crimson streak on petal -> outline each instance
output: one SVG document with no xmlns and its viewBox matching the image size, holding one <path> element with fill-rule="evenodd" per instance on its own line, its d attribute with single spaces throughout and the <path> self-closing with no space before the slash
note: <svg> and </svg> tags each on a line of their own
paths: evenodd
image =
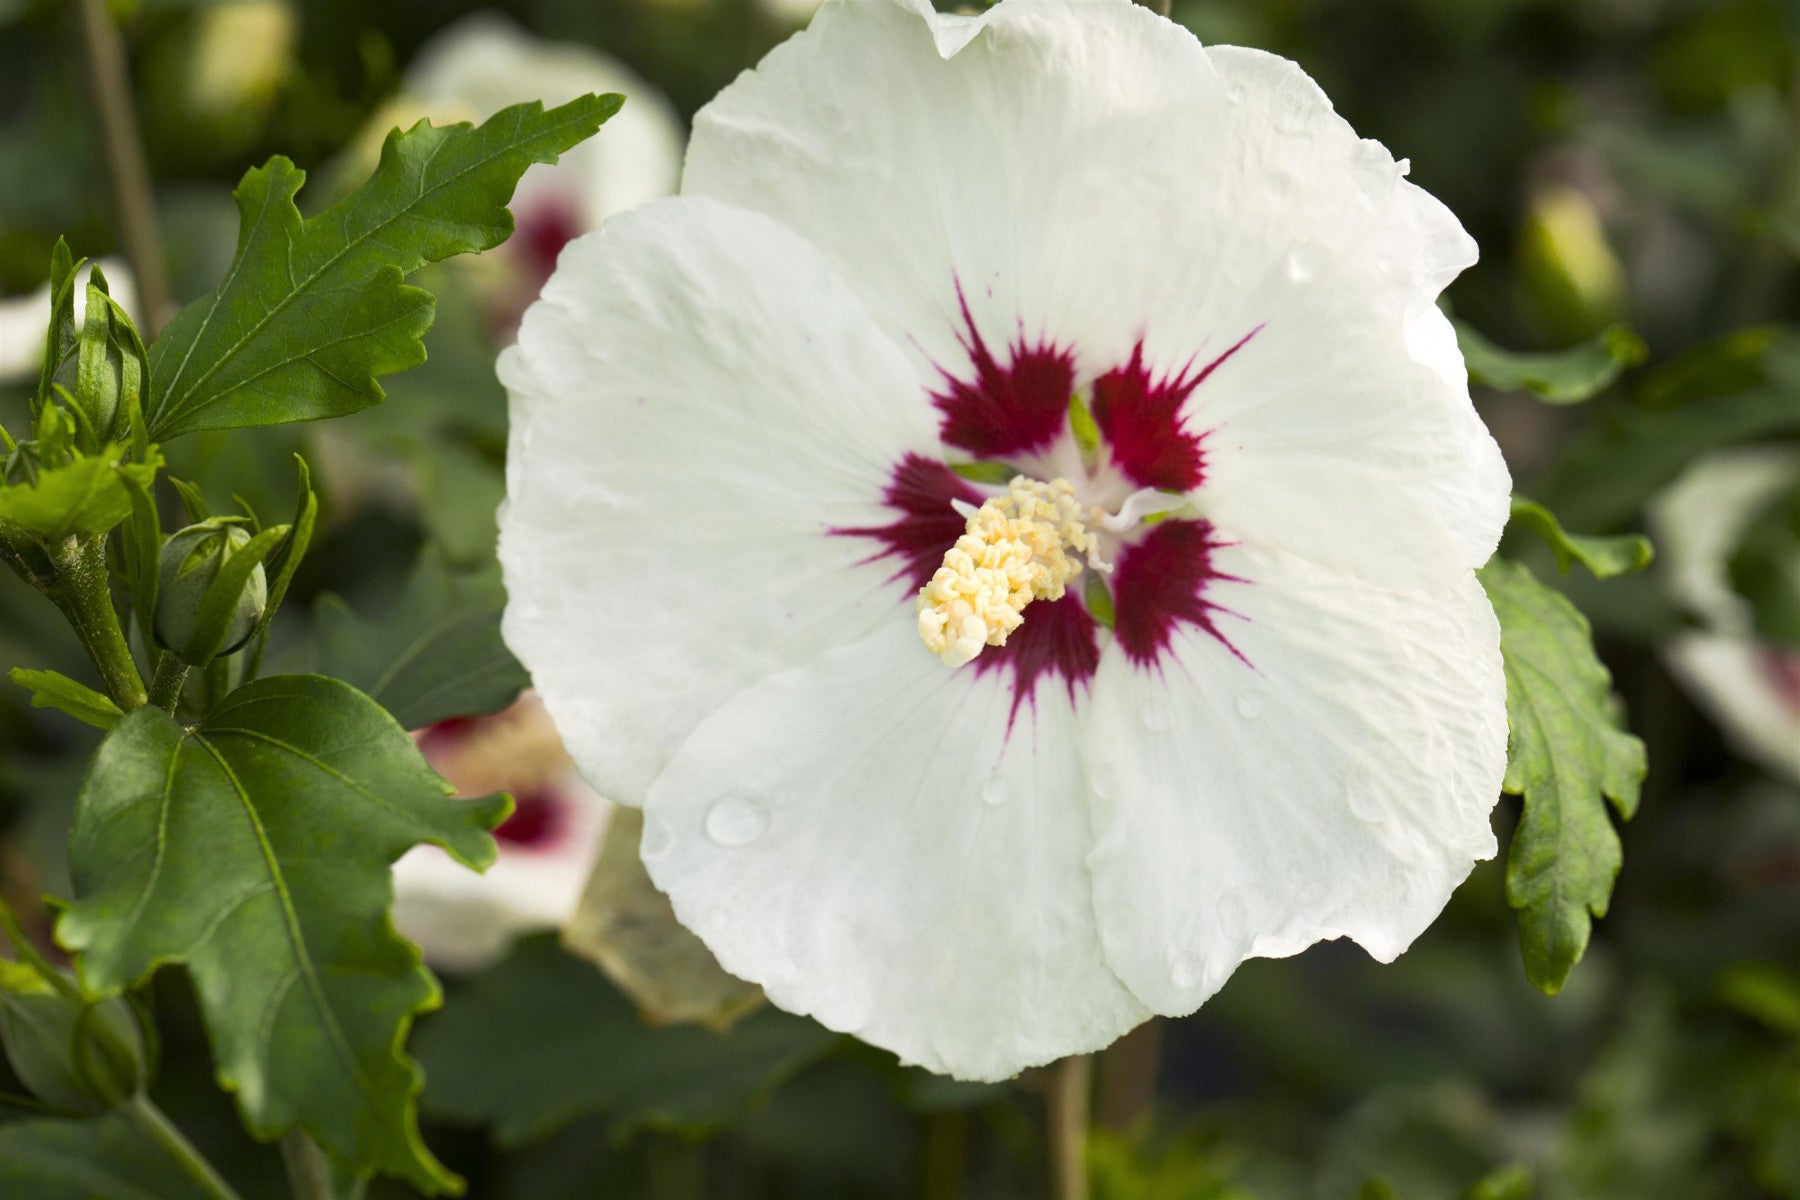
<svg viewBox="0 0 1800 1200">
<path fill-rule="evenodd" d="M 965 531 L 966 519 L 951 506 L 954 499 L 979 506 L 985 498 L 981 492 L 943 463 L 910 453 L 895 467 L 882 501 L 900 512 L 900 517 L 886 525 L 831 529 L 833 535 L 872 538 L 884 546 L 865 562 L 893 557 L 900 565 L 892 578 L 906 582 L 914 592 L 930 580 L 945 553 Z"/>
<path fill-rule="evenodd" d="M 1093 386 L 1093 416 L 1118 466 L 1139 485 L 1177 492 L 1194 490 L 1202 481 L 1205 465 L 1203 435 L 1188 431 L 1181 409 L 1188 398 L 1213 372 L 1246 345 L 1260 329 L 1260 325 L 1196 372 L 1191 363 L 1173 377 L 1154 378 L 1144 360 L 1142 340 L 1134 347 L 1129 362 L 1097 378 Z"/>
<path fill-rule="evenodd" d="M 966 332 L 958 337 L 970 357 L 975 377 L 964 381 L 941 369 L 944 388 L 931 396 L 941 414 L 940 435 L 946 444 L 960 448 L 979 458 L 994 458 L 1047 448 L 1064 432 L 1075 377 L 1074 354 L 1047 341 L 1028 343 L 1022 332 L 1011 346 L 1009 360 L 1002 365 L 980 335 L 959 284 L 958 299 Z"/>
<path fill-rule="evenodd" d="M 1211 559 L 1221 545 L 1210 522 L 1171 518 L 1151 528 L 1140 541 L 1122 550 L 1114 577 L 1115 633 L 1122 650 L 1135 665 L 1151 668 L 1171 643 L 1176 626 L 1184 622 L 1207 632 L 1240 659 L 1244 658 L 1216 622 L 1219 615 L 1237 615 L 1206 596 L 1210 586 L 1218 581 L 1245 582 L 1242 578 L 1217 571 Z"/>
<path fill-rule="evenodd" d="M 1060 676 L 1073 703 L 1079 687 L 1086 687 L 1098 667 L 1099 651 L 1095 622 L 1072 590 L 1057 600 L 1038 600 L 1026 610 L 1024 623 L 1009 635 L 1006 645 L 986 649 L 972 664 L 979 673 L 1008 668 L 1012 669 L 1014 694 L 1008 724 L 1015 720 L 1022 703 L 1033 697 L 1040 677 Z"/>
</svg>

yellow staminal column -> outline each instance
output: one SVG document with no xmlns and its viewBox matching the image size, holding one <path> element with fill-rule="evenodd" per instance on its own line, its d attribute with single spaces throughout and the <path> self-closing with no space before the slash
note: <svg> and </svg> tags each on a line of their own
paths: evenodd
<svg viewBox="0 0 1800 1200">
<path fill-rule="evenodd" d="M 969 662 L 986 646 L 1000 646 L 1023 621 L 1023 611 L 1033 600 L 1061 598 L 1068 583 L 1082 571 L 1082 560 L 1074 555 L 1091 550 L 1093 542 L 1071 484 L 1062 477 L 1047 483 L 1021 476 L 1013 478 L 1004 495 L 990 498 L 968 518 L 965 532 L 946 554 L 943 563 L 920 592 L 916 604 L 919 634 L 926 647 L 952 667 Z"/>
</svg>

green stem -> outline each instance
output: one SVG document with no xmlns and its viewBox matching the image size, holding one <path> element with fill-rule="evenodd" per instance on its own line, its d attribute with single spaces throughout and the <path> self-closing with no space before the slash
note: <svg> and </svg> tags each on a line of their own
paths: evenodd
<svg viewBox="0 0 1800 1200">
<path fill-rule="evenodd" d="M 294 1200 L 337 1200 L 331 1165 L 321 1149 L 304 1133 L 295 1128 L 282 1138 L 281 1149 L 290 1187 Z"/>
<path fill-rule="evenodd" d="M 117 1110 L 141 1132 L 158 1144 L 207 1195 L 215 1200 L 242 1200 L 236 1192 L 148 1097 L 140 1093 Z"/>
<path fill-rule="evenodd" d="M 54 558 L 56 576 L 46 593 L 67 618 L 95 666 L 110 697 L 127 713 L 147 703 L 145 686 L 122 629 L 112 600 L 106 563 L 104 535 L 69 538 Z"/>
<path fill-rule="evenodd" d="M 1078 1054 L 1064 1059 L 1049 1067 L 1047 1130 L 1049 1189 L 1052 1200 L 1088 1200 L 1089 1192 L 1085 1160 L 1093 1068 L 1092 1057 Z"/>
<path fill-rule="evenodd" d="M 188 665 L 173 653 L 164 651 L 157 655 L 153 678 L 148 692 L 148 702 L 173 714 L 178 704 L 190 669 Z"/>
</svg>

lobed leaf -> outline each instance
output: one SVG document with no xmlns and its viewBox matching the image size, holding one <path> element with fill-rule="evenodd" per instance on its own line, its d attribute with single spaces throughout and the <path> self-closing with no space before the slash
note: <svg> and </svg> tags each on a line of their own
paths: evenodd
<svg viewBox="0 0 1800 1200">
<path fill-rule="evenodd" d="M 222 1085 L 235 1092 L 247 1127 L 264 1139 L 301 1126 L 337 1159 L 361 1171 L 384 1170 L 435 1193 L 457 1182 L 425 1149 L 416 1127 L 417 1068 L 400 1049 L 414 1015 L 436 1005 L 439 994 L 416 949 L 396 935 L 387 915 L 393 899 L 389 865 L 417 842 L 437 842 L 468 866 L 484 867 L 496 853 L 489 833 L 510 807 L 503 796 L 463 802 L 425 763 L 411 739 L 380 707 L 342 681 L 292 674 L 261 679 L 232 692 L 198 728 L 186 729 L 153 705 L 131 712 L 103 742 L 81 791 L 69 849 L 74 898 L 57 923 L 59 942 L 81 955 L 84 980 L 101 993 L 119 992 L 168 962 L 186 965 L 200 1000 Z"/>
<path fill-rule="evenodd" d="M 1589 623 L 1565 597 L 1542 584 L 1523 566 L 1497 557 L 1478 573 L 1500 621 L 1510 735 L 1504 791 L 1523 797 L 1523 812 L 1507 859 L 1506 888 L 1508 903 L 1519 912 L 1520 940 L 1528 978 L 1545 993 L 1558 992 L 1589 941 L 1592 918 L 1605 915 L 1621 861 L 1620 842 L 1606 808 L 1608 799 L 1623 820 L 1633 815 L 1646 766 L 1645 745 L 1624 730 L 1614 707 L 1610 675 L 1594 654 Z"/>
<path fill-rule="evenodd" d="M 1533 531 L 1547 543 L 1556 557 L 1559 569 L 1566 573 L 1573 562 L 1581 562 L 1596 578 L 1604 579 L 1641 570 L 1650 564 L 1654 556 L 1653 547 L 1648 538 L 1641 535 L 1595 536 L 1567 534 L 1551 510 L 1536 502 L 1515 494 L 1511 503 L 1510 520 Z"/>
<path fill-rule="evenodd" d="M 318 644 L 317 670 L 353 683 L 388 710 L 405 728 L 418 729 L 451 717 L 481 715 L 502 710 L 529 684 L 529 677 L 502 641 L 499 622 L 506 598 L 497 570 L 453 572 L 436 549 L 427 548 L 417 560 L 401 595 L 380 619 L 361 618 L 336 596 L 324 596 L 314 609 Z"/>
<path fill-rule="evenodd" d="M 691 1025 L 652 1028 L 598 969 L 562 951 L 551 934 L 522 940 L 507 960 L 480 976 L 422 1031 L 416 1047 L 432 1084 L 425 1101 L 433 1113 L 493 1125 L 500 1141 L 515 1144 L 536 1139 L 581 1115 L 597 1111 L 610 1116 L 615 1136 L 624 1137 L 643 1127 L 696 1132 L 717 1125 L 757 1103 L 780 1082 L 826 1053 L 837 1037 L 814 1022 L 767 1008 L 745 1019 L 728 1035 Z"/>
<path fill-rule="evenodd" d="M 1612 326 L 1589 341 L 1567 350 L 1548 353 L 1523 353 L 1504 350 L 1467 325 L 1457 321 L 1457 336 L 1471 379 L 1500 391 L 1528 391 L 1547 403 L 1562 405 L 1584 402 L 1609 387 L 1626 368 L 1640 365 L 1648 355 L 1642 340 L 1624 326 Z"/>
<path fill-rule="evenodd" d="M 322 214 L 304 219 L 294 201 L 306 174 L 280 156 L 247 173 L 235 193 L 242 221 L 235 259 L 220 289 L 182 310 L 150 350 L 152 437 L 167 438 L 199 430 L 287 423 L 341 415 L 378 403 L 384 395 L 375 378 L 424 362 L 423 336 L 434 319 L 431 295 L 402 281 L 426 263 L 499 245 L 513 230 L 506 206 L 521 175 L 533 163 L 548 162 L 596 132 L 623 102 L 621 96 L 589 96 L 547 111 L 537 101 L 504 109 L 478 127 L 460 124 L 437 128 L 425 121 L 389 135 L 372 178 Z"/>
</svg>

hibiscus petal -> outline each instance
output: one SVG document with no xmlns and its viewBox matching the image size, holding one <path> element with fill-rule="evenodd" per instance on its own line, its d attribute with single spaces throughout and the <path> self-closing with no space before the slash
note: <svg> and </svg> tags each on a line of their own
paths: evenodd
<svg viewBox="0 0 1800 1200">
<path fill-rule="evenodd" d="M 510 597 L 503 627 L 586 778 L 618 802 L 637 804 L 669 754 L 708 711 L 755 679 L 860 637 L 880 621 L 907 627 L 886 564 L 860 539 L 830 536 L 833 527 L 882 525 L 894 518 L 882 499 L 895 465 L 912 453 L 937 455 L 932 413 L 899 354 L 817 250 L 772 220 L 702 200 L 676 199 L 647 205 L 574 242 L 499 367 L 512 399 L 507 500 L 502 512 L 500 553 Z"/>
<path fill-rule="evenodd" d="M 948 671 L 898 622 L 854 645 L 830 651 L 805 667 L 770 677 L 725 705 L 695 730 L 649 793 L 642 853 L 653 878 L 672 897 L 679 919 L 705 940 L 728 971 L 761 984 L 775 1004 L 894 1051 L 905 1061 L 966 1078 L 999 1079 L 1032 1065 L 1103 1046 L 1148 1016 L 1102 961 L 1083 861 L 1091 841 L 1076 757 L 1074 710 L 1063 688 L 1045 684 L 1012 721 L 1010 680 L 970 670 Z"/>
<path fill-rule="evenodd" d="M 1352 936 L 1383 962 L 1397 955 L 1429 924 L 1474 863 L 1495 851 L 1489 820 L 1505 767 L 1506 733 L 1498 625 L 1473 573 L 1423 592 L 1389 592 L 1291 555 L 1224 546 L 1212 554 L 1219 571 L 1253 583 L 1216 579 L 1207 588 L 1223 638 L 1192 622 L 1172 623 L 1168 650 L 1151 665 L 1138 665 L 1113 646 L 1102 656 L 1081 738 L 1093 799 L 1096 846 L 1089 860 L 1100 927 L 1109 963 L 1145 1005 L 1163 1014 L 1188 1013 L 1219 988 L 1243 958 L 1287 956 L 1322 938 Z"/>
<path fill-rule="evenodd" d="M 1434 299 L 1476 253 L 1462 227 L 1376 143 L 1360 140 L 1296 64 L 1256 51 L 1203 47 L 1186 31 L 1124 0 L 1048 4 L 1011 0 L 956 27 L 896 2 L 827 4 L 808 31 L 780 47 L 697 116 L 683 189 L 765 212 L 805 231 L 862 291 L 876 317 L 916 350 L 915 366 L 927 387 L 982 376 L 984 357 L 1070 355 L 1084 380 L 1141 360 L 1148 382 L 1187 379 L 1250 339 L 1185 399 L 1185 453 L 1207 459 L 1207 513 L 1225 527 L 1382 581 L 1409 583 L 1479 565 L 1491 554 L 1506 520 L 1510 480 L 1497 448 L 1474 412 L 1453 334 Z M 1176 436 L 1164 419 L 1139 441 Z"/>
<path fill-rule="evenodd" d="M 1218 283 L 1202 307 L 1238 313 L 1226 326 L 1258 324 L 1257 335 L 1193 397 L 1188 423 L 1210 429 L 1202 510 L 1225 530 L 1384 582 L 1407 585 L 1481 565 L 1492 554 L 1507 519 L 1510 478 L 1498 448 L 1473 408 L 1453 331 L 1434 301 L 1448 281 L 1476 259 L 1476 247 L 1445 207 L 1403 178 L 1404 171 L 1378 143 L 1360 139 L 1296 63 L 1260 51 L 1216 46 L 1207 51 L 1230 96 L 1231 119 L 1217 154 L 1231 186 L 1211 192 L 1196 218 L 1236 227 L 1216 266 Z M 1259 214 L 1254 222 L 1231 216 L 1239 206 Z"/>
</svg>

